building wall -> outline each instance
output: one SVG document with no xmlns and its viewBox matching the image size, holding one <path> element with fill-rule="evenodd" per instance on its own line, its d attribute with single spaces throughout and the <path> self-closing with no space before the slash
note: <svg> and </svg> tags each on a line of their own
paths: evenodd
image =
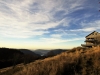
<svg viewBox="0 0 100 75">
<path fill-rule="evenodd" d="M 100 44 L 100 33 L 97 37 L 98 42 L 96 43 Z"/>
<path fill-rule="evenodd" d="M 86 44 L 92 44 L 96 45 L 100 44 L 100 33 L 96 32 L 93 33 L 86 37 L 86 40 L 92 39 L 97 40 L 93 42 L 95 43 L 90 42 L 86 42 Z"/>
</svg>

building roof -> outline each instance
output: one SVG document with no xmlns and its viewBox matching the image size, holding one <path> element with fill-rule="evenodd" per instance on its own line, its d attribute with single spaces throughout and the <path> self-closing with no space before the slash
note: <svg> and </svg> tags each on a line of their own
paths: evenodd
<svg viewBox="0 0 100 75">
<path fill-rule="evenodd" d="M 92 34 L 96 32 L 97 33 L 99 32 L 94 31 L 93 32 L 87 35 L 86 37 L 87 37 Z"/>
</svg>

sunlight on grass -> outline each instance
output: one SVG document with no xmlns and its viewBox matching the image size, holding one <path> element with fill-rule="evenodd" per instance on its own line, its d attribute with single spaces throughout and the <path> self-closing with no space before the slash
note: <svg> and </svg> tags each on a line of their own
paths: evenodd
<svg viewBox="0 0 100 75">
<path fill-rule="evenodd" d="M 12 71 L 12 75 L 99 75 L 100 73 L 100 64 L 99 66 L 100 62 L 100 46 L 95 47 L 86 49 L 80 48 L 73 48 L 72 50 L 65 52 L 64 52 L 56 56 L 43 59 L 44 60 L 36 60 L 36 61 L 26 65 L 21 69 L 15 72 Z M 1 74 L 4 75 L 6 74 Z"/>
</svg>

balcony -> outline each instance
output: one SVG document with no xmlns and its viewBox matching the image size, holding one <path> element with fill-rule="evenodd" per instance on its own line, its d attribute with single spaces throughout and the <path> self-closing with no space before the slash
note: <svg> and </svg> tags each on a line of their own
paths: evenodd
<svg viewBox="0 0 100 75">
<path fill-rule="evenodd" d="M 96 42 L 96 40 L 94 39 L 86 39 L 85 42 Z"/>
<path fill-rule="evenodd" d="M 92 44 L 81 44 L 81 46 L 86 47 L 91 47 L 95 45 L 91 43 Z"/>
</svg>

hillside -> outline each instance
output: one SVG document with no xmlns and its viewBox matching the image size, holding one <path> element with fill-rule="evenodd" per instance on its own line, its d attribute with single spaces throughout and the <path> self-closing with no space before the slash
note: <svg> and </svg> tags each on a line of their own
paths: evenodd
<svg viewBox="0 0 100 75">
<path fill-rule="evenodd" d="M 27 64 L 28 63 L 33 62 L 33 61 L 41 58 L 40 55 L 36 54 L 35 53 L 28 50 L 23 50 L 25 49 L 21 50 L 23 49 L 18 49 L 4 48 L 0 48 L 0 69 L 3 68 L 9 67 L 10 66 L 14 66 L 21 63 Z M 22 52 L 21 53 L 21 51 L 22 51 Z M 25 52 L 26 52 L 26 53 L 25 54 Z"/>
<path fill-rule="evenodd" d="M 34 52 L 30 50 L 24 49 L 20 49 L 21 52 L 28 55 L 39 56 L 41 55 L 37 54 Z"/>
<path fill-rule="evenodd" d="M 62 53 L 56 56 L 47 58 L 43 60 L 38 60 L 29 64 L 23 66 L 22 64 L 21 67 L 16 66 L 14 69 L 8 69 L 7 71 L 0 73 L 0 75 L 100 75 L 100 64 L 99 66 L 100 62 L 100 47 L 98 47 L 100 46 L 86 49 L 79 48 L 75 48 L 69 51 L 65 52 Z M 2 71 L 1 69 L 0 71 Z"/>
<path fill-rule="evenodd" d="M 69 50 L 57 49 L 53 49 L 55 50 L 51 50 L 44 55 L 44 56 L 51 57 L 49 56 L 54 56 L 66 51 L 67 51 Z"/>
<path fill-rule="evenodd" d="M 47 50 L 39 49 L 38 50 L 34 50 L 33 52 L 42 56 L 43 56 L 49 52 L 51 50 Z"/>
<path fill-rule="evenodd" d="M 4 48 L 0 48 L 0 68 L 2 68 L 14 65 L 21 62 L 22 59 L 21 58 L 24 54 L 21 52 L 15 49 Z M 21 57 L 20 58 L 20 59 L 17 58 Z"/>
<path fill-rule="evenodd" d="M 42 56 L 51 57 L 49 56 L 54 56 L 61 53 L 66 51 L 70 49 L 64 50 L 66 49 L 56 49 L 46 50 L 41 49 L 37 50 L 33 51 L 33 52 Z"/>
<path fill-rule="evenodd" d="M 19 55 L 23 55 L 23 53 L 18 50 L 7 48 L 0 48 L 0 59 L 2 60 L 7 59 L 11 59 L 14 55 L 19 54 Z"/>
</svg>

